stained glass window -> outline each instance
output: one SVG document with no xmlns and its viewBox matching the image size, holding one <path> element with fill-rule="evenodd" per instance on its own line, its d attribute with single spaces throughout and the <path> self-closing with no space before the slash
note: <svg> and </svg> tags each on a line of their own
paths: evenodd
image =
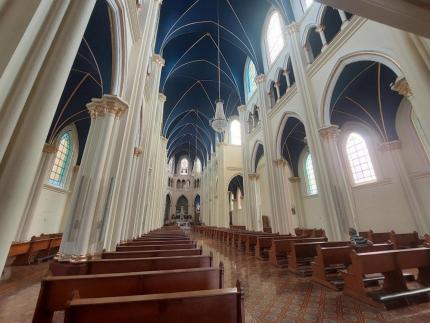
<svg viewBox="0 0 430 323">
<path fill-rule="evenodd" d="M 257 73 L 255 66 L 252 60 L 248 58 L 245 69 L 245 85 L 246 95 L 248 99 L 252 96 L 256 89 L 256 85 L 255 80 Z"/>
<path fill-rule="evenodd" d="M 202 166 L 201 162 L 199 158 L 197 158 L 195 162 L 195 172 L 197 173 L 201 173 L 202 171 Z"/>
<path fill-rule="evenodd" d="M 184 158 L 181 160 L 180 167 L 180 174 L 183 175 L 188 175 L 189 164 L 188 159 Z"/>
<path fill-rule="evenodd" d="M 361 184 L 376 181 L 376 177 L 374 169 L 365 140 L 364 141 L 363 137 L 356 133 L 351 133 L 348 138 L 346 145 L 346 151 L 350 166 L 353 178 L 355 184 Z"/>
<path fill-rule="evenodd" d="M 318 190 L 314 171 L 312 159 L 311 154 L 308 154 L 305 160 L 304 169 L 306 185 L 306 190 L 308 195 L 314 195 L 318 194 Z"/>
<path fill-rule="evenodd" d="M 72 155 L 72 142 L 70 134 L 67 132 L 62 135 L 58 148 L 55 159 L 48 181 L 48 183 L 52 185 L 60 188 L 64 188 L 66 181 Z"/>
<path fill-rule="evenodd" d="M 269 64 L 272 64 L 280 54 L 285 44 L 283 35 L 282 26 L 282 20 L 280 14 L 276 11 L 271 14 L 268 26 L 266 35 L 267 47 L 267 51 Z"/>
</svg>

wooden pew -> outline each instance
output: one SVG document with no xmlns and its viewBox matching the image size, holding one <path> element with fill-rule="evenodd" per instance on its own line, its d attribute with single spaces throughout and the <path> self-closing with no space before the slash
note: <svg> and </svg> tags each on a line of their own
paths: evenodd
<svg viewBox="0 0 430 323">
<path fill-rule="evenodd" d="M 278 235 L 276 236 L 259 236 L 256 238 L 256 242 L 254 250 L 255 254 L 254 252 L 256 258 L 262 260 L 267 260 L 268 258 L 268 252 L 272 244 L 272 240 L 274 239 L 278 240 L 285 239 L 289 239 L 298 238 L 290 235 Z"/>
<path fill-rule="evenodd" d="M 204 323 L 245 323 L 244 311 L 243 296 L 239 285 L 237 288 L 174 293 L 101 298 L 91 299 L 80 299 L 75 297 L 70 303 L 65 312 L 65 323 L 77 322 L 84 323 L 94 322 L 113 323 L 121 322 L 134 323 L 148 322 L 155 323 L 164 323 L 168 322 L 183 323 L 195 322 Z"/>
<path fill-rule="evenodd" d="M 376 233 L 371 230 L 368 231 L 360 232 L 359 231 L 360 236 L 361 236 L 371 241 L 375 244 L 379 244 L 388 243 L 389 240 L 390 242 L 391 232 L 382 232 Z"/>
<path fill-rule="evenodd" d="M 258 233 L 256 234 L 250 234 L 246 237 L 245 244 L 245 252 L 255 254 L 256 245 L 257 245 L 259 237 L 260 238 L 271 238 L 269 239 L 276 237 L 276 238 L 283 237 L 287 237 L 290 235 L 284 235 L 274 234 L 262 233 L 264 234 Z"/>
<path fill-rule="evenodd" d="M 311 274 L 311 269 L 310 265 L 314 258 L 317 254 L 317 246 L 321 245 L 323 247 L 335 247 L 340 246 L 351 245 L 351 241 L 338 241 L 334 242 L 316 242 L 294 243 L 292 244 L 291 249 L 288 253 L 287 257 L 288 259 L 288 270 L 294 273 L 299 274 L 305 276 Z"/>
<path fill-rule="evenodd" d="M 391 230 L 390 235 L 390 241 L 394 244 L 394 248 L 396 249 L 400 249 L 417 248 L 423 246 L 424 242 L 424 240 L 420 239 L 417 232 L 415 231 L 411 233 L 406 233 L 398 234 Z"/>
<path fill-rule="evenodd" d="M 27 265 L 32 263 L 36 261 L 40 261 L 51 258 L 56 254 L 58 250 L 61 243 L 61 235 L 54 234 L 56 235 L 42 235 L 39 237 L 32 237 L 31 241 L 12 243 L 9 252 L 8 257 L 11 257 L 15 258 L 13 262 L 14 265 Z"/>
<path fill-rule="evenodd" d="M 86 298 L 93 298 L 138 295 L 179 292 L 199 290 L 220 289 L 224 287 L 223 282 L 223 275 L 224 271 L 223 264 L 220 262 L 220 268 L 214 268 L 213 267 L 203 268 L 141 272 L 134 273 L 116 274 L 84 275 L 56 277 L 54 276 L 47 277 L 42 279 L 41 286 L 37 303 L 33 318 L 33 323 L 47 323 L 52 321 L 54 311 L 64 311 L 71 296 L 74 291 L 78 291 L 80 296 Z"/>
<path fill-rule="evenodd" d="M 343 292 L 347 295 L 374 306 L 390 308 L 395 306 L 404 305 L 417 301 L 428 300 L 427 296 L 430 291 L 430 248 L 415 248 L 413 249 L 393 250 L 359 254 L 355 252 L 351 252 L 351 265 L 349 265 L 347 271 L 342 273 L 344 277 L 345 284 Z M 366 274 L 382 273 L 384 277 L 383 285 L 380 289 L 371 291 L 367 290 L 363 280 L 363 278 Z M 418 269 L 417 282 L 421 287 L 410 290 L 402 271 L 407 269 Z"/>
<path fill-rule="evenodd" d="M 358 253 L 384 251 L 393 249 L 393 244 L 375 244 L 371 246 L 355 247 L 351 245 L 347 246 L 329 247 L 323 247 L 320 245 L 316 247 L 317 255 L 311 264 L 312 272 L 312 280 L 334 290 L 338 290 L 343 288 L 343 279 L 340 273 L 340 271 L 346 268 L 351 264 L 351 260 L 350 253 L 354 250 Z"/>
<path fill-rule="evenodd" d="M 282 267 L 287 265 L 288 261 L 287 255 L 291 250 L 293 243 L 310 242 L 327 242 L 327 237 L 314 238 L 310 238 L 296 237 L 297 238 L 275 239 L 272 240 L 272 244 L 269 250 L 269 263 L 275 266 Z"/>
<path fill-rule="evenodd" d="M 192 249 L 184 249 L 162 250 L 138 251 L 102 252 L 102 259 L 113 259 L 134 258 L 141 258 L 160 257 L 183 256 L 202 255 L 202 248 L 194 248 Z"/>
<path fill-rule="evenodd" d="M 194 241 L 194 244 L 169 244 L 149 245 L 145 246 L 137 245 L 117 245 L 116 250 L 117 251 L 141 251 L 162 250 L 183 249 L 192 249 L 196 248 L 196 244 Z"/>
<path fill-rule="evenodd" d="M 192 268 L 212 267 L 212 256 L 199 255 L 197 256 L 186 256 L 166 257 L 144 258 L 110 259 L 90 260 L 86 262 L 77 264 L 53 262 L 49 268 L 54 276 L 75 275 L 89 275 L 96 274 L 119 273 L 159 270 L 185 269 Z"/>
<path fill-rule="evenodd" d="M 131 245 L 140 246 L 151 245 L 170 244 L 194 244 L 194 241 L 190 240 L 186 240 L 182 239 L 183 240 L 149 240 L 135 241 L 131 241 L 119 244 L 122 245 Z"/>
</svg>

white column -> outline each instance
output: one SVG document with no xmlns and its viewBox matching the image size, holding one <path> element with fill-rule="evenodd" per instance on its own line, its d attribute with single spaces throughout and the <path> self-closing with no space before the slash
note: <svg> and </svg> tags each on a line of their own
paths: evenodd
<svg viewBox="0 0 430 323">
<path fill-rule="evenodd" d="M 50 57 L 46 58 L 38 75 L 37 81 L 32 88 L 31 95 L 27 98 L 24 108 L 25 113 L 21 116 L 19 125 L 14 129 L 14 140 L 10 144 L 1 162 L 0 179 L 0 204 L 2 208 L 2 215 L 0 219 L 0 271 L 4 266 L 11 243 L 15 235 L 25 208 L 38 167 L 38 163 L 33 161 L 40 160 L 42 149 L 69 73 L 96 1 L 89 0 L 82 2 L 71 2 L 50 50 Z"/>
<path fill-rule="evenodd" d="M 292 214 L 294 214 L 294 212 L 297 219 L 297 223 L 298 227 L 306 227 L 306 223 L 304 215 L 303 197 L 301 191 L 301 187 L 300 183 L 301 179 L 300 177 L 291 177 L 288 179 L 291 184 L 293 200 L 292 201 Z"/>
<path fill-rule="evenodd" d="M 410 176 L 404 163 L 403 157 L 400 150 L 401 148 L 401 142 L 396 140 L 397 141 L 386 142 L 382 143 L 380 147 L 381 151 L 390 153 L 398 174 L 400 179 L 401 184 L 413 218 L 418 232 L 422 234 L 429 232 L 430 228 L 429 223 L 429 219 L 427 219 L 420 203 L 417 198 L 418 195 L 411 180 Z"/>
<path fill-rule="evenodd" d="M 26 209 L 21 221 L 20 227 L 17 233 L 15 241 L 25 241 L 29 239 L 29 234 L 33 219 L 34 219 L 36 209 L 41 193 L 51 170 L 50 167 L 53 163 L 57 150 L 56 146 L 51 144 L 45 143 L 43 150 L 42 157 L 40 161 L 38 170 L 35 179 L 31 193 L 27 202 Z"/>
<path fill-rule="evenodd" d="M 276 189 L 275 191 L 278 196 L 279 205 L 280 209 L 280 217 L 281 227 L 286 229 L 281 233 L 290 233 L 294 232 L 293 223 L 293 216 L 291 213 L 291 203 L 288 182 L 287 165 L 287 161 L 283 159 L 279 159 L 274 161 L 274 168 L 276 184 Z"/>
<path fill-rule="evenodd" d="M 345 28 L 346 26 L 349 22 L 349 21 L 346 15 L 345 11 L 338 9 L 337 10 L 338 12 L 342 22 L 341 29 Z"/>
<path fill-rule="evenodd" d="M 317 105 L 313 90 L 307 74 L 306 65 L 302 56 L 302 52 L 299 37 L 299 27 L 295 22 L 287 27 L 287 31 L 292 52 L 291 55 L 292 63 L 295 74 L 297 87 L 304 108 L 306 123 L 305 121 L 306 136 L 314 164 L 317 182 L 320 194 L 324 203 L 324 210 L 320 210 L 324 213 L 325 229 L 330 239 L 341 240 L 347 233 L 342 231 L 340 224 L 341 215 L 338 211 L 335 200 L 335 192 L 332 183 L 331 183 L 327 165 L 328 161 L 326 161 L 318 129 L 317 113 L 318 109 L 313 107 Z"/>
<path fill-rule="evenodd" d="M 289 77 L 289 72 L 286 68 L 283 73 L 284 78 L 285 77 L 287 85 L 287 88 L 290 88 L 291 87 L 291 83 Z"/>
<path fill-rule="evenodd" d="M 259 75 L 256 79 L 258 90 L 260 109 L 260 118 L 262 123 L 264 150 L 264 156 L 266 160 L 266 168 L 270 192 L 269 191 L 271 209 L 272 227 L 273 232 L 286 232 L 286 228 L 282 226 L 282 223 L 280 222 L 281 212 L 277 194 L 276 193 L 276 183 L 273 164 L 275 154 L 274 150 L 272 129 L 268 119 L 267 114 L 270 109 L 268 98 L 265 91 L 266 79 L 265 75 Z"/>
<path fill-rule="evenodd" d="M 325 26 L 320 25 L 315 29 L 317 33 L 318 32 L 322 42 L 322 47 L 321 52 L 325 51 L 327 47 L 327 42 L 324 31 L 325 31 Z"/>
<path fill-rule="evenodd" d="M 91 137 L 87 143 L 78 178 L 77 186 L 73 194 L 72 202 L 68 211 L 68 222 L 64 233 L 60 251 L 59 260 L 84 261 L 101 252 L 103 247 L 103 225 L 106 220 L 106 205 L 109 193 L 109 188 L 106 182 L 106 162 L 108 158 L 109 148 L 112 144 L 115 124 L 128 108 L 128 104 L 113 95 L 106 95 L 101 99 L 94 99 L 87 105 L 91 118 Z"/>
<path fill-rule="evenodd" d="M 280 85 L 279 82 L 275 82 L 274 84 L 274 88 L 275 88 L 278 99 L 278 101 L 281 97 L 280 89 Z"/>
<path fill-rule="evenodd" d="M 0 111 L 2 116 L 0 120 L 0 160 L 2 159 L 16 127 L 20 116 L 24 110 L 26 103 L 35 84 L 36 78 L 45 73 L 44 62 L 52 57 L 53 51 L 49 52 L 67 11 L 73 11 L 70 0 L 62 1 L 41 1 L 36 8 L 30 3 L 25 3 L 25 10 L 35 10 L 33 15 L 21 38 L 11 40 L 5 35 L 1 39 L 7 39 L 17 45 L 11 57 L 5 57 L 6 52 L 0 51 L 1 66 L 5 66 L 0 79 Z M 19 14 L 19 10 L 23 10 L 21 1 L 10 1 L 2 13 L 0 27 L 1 33 L 10 33 L 6 24 L 13 19 L 15 25 L 11 28 L 16 28 L 16 24 L 28 23 L 17 18 Z M 71 67 L 70 59 L 72 64 L 83 35 L 79 30 L 80 39 L 76 39 L 76 43 L 71 43 L 65 48 L 72 54 L 73 58 L 67 56 L 61 58 L 66 60 L 67 64 L 59 63 L 58 67 L 53 76 L 64 74 L 66 79 Z M 54 91 L 58 91 L 60 96 L 66 81 L 59 83 L 54 87 L 50 87 L 46 94 L 53 95 Z M 81 10 L 88 10 L 90 14 L 95 1 L 90 1 Z M 85 30 L 88 20 L 85 20 L 79 28 Z M 4 44 L 5 50 L 10 44 Z"/>
<path fill-rule="evenodd" d="M 253 230 L 258 231 L 262 231 L 263 228 L 262 223 L 261 215 L 257 209 L 257 193 L 258 195 L 257 184 L 258 174 L 254 173 L 248 173 L 249 183 L 249 191 L 248 195 L 250 200 L 250 208 L 251 212 L 250 216 L 254 217 L 253 218 L 252 220 L 253 224 Z"/>
</svg>

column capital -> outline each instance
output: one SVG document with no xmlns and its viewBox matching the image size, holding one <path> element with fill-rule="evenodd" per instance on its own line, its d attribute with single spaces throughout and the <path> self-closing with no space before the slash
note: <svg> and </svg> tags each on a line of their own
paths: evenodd
<svg viewBox="0 0 430 323">
<path fill-rule="evenodd" d="M 135 157 L 139 157 L 143 151 L 144 150 L 140 147 L 134 147 L 133 156 Z"/>
<path fill-rule="evenodd" d="M 168 142 L 168 138 L 164 137 L 166 136 L 161 136 L 161 140 L 166 143 Z"/>
<path fill-rule="evenodd" d="M 246 112 L 247 108 L 246 105 L 239 105 L 237 109 L 239 113 L 241 113 Z"/>
<path fill-rule="evenodd" d="M 56 153 L 58 149 L 57 149 L 56 145 L 51 144 L 47 143 L 45 143 L 43 148 L 43 152 L 46 153 L 50 154 L 52 153 Z"/>
<path fill-rule="evenodd" d="M 259 178 L 259 174 L 255 173 L 248 173 L 248 178 L 252 180 L 254 179 L 258 179 Z"/>
<path fill-rule="evenodd" d="M 405 77 L 401 76 L 399 76 L 394 83 L 391 84 L 391 89 L 401 95 L 405 97 L 411 97 L 413 94 L 408 82 Z"/>
<path fill-rule="evenodd" d="M 158 100 L 163 103 L 165 102 L 167 98 L 163 93 L 159 93 L 158 96 Z"/>
<path fill-rule="evenodd" d="M 338 126 L 336 125 L 330 125 L 321 128 L 318 130 L 322 138 L 323 137 L 325 139 L 333 139 L 337 137 L 340 133 L 340 130 Z"/>
<path fill-rule="evenodd" d="M 79 171 L 80 167 L 80 165 L 76 165 L 72 167 L 74 168 L 71 170 L 75 173 L 77 173 Z"/>
<path fill-rule="evenodd" d="M 321 32 L 325 31 L 325 26 L 323 25 L 318 25 L 315 29 L 315 31 L 320 33 Z"/>
<path fill-rule="evenodd" d="M 156 63 L 162 67 L 165 65 L 165 61 L 162 57 L 162 56 L 158 54 L 154 54 L 152 57 L 152 61 L 155 63 Z"/>
<path fill-rule="evenodd" d="M 104 95 L 101 99 L 93 98 L 91 102 L 86 105 L 89 113 L 92 119 L 94 119 L 98 117 L 102 117 L 106 114 L 113 114 L 119 119 L 128 108 L 128 104 L 124 101 L 118 97 L 113 95 Z"/>
<path fill-rule="evenodd" d="M 382 151 L 390 151 L 397 150 L 401 149 L 401 141 L 397 140 L 392 140 L 394 141 L 389 141 L 381 143 L 379 146 L 379 150 Z"/>
<path fill-rule="evenodd" d="M 257 75 L 255 79 L 256 84 L 260 84 L 265 82 L 266 80 L 266 75 L 264 74 L 259 74 L 261 75 Z"/>
<path fill-rule="evenodd" d="M 294 176 L 289 178 L 290 183 L 300 183 L 301 179 L 302 178 Z"/>
<path fill-rule="evenodd" d="M 294 34 L 295 33 L 299 32 L 300 29 L 299 26 L 296 22 L 294 22 L 286 26 L 287 33 L 290 35 Z"/>
<path fill-rule="evenodd" d="M 277 166 L 284 166 L 288 164 L 288 163 L 285 159 L 279 158 L 281 159 L 277 159 L 272 162 Z"/>
</svg>

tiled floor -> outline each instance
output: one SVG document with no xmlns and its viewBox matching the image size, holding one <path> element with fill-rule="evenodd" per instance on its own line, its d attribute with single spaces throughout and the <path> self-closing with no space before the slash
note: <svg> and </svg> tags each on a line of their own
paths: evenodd
<svg viewBox="0 0 430 323">
<path fill-rule="evenodd" d="M 205 254 L 213 252 L 215 265 L 223 261 L 225 268 L 225 287 L 233 287 L 239 278 L 244 289 L 246 318 L 246 322 L 367 322 L 430 322 L 430 303 L 410 307 L 394 311 L 381 311 L 362 304 L 344 296 L 339 292 L 335 292 L 311 282 L 309 278 L 301 278 L 289 273 L 284 269 L 275 268 L 266 262 L 260 261 L 251 256 L 213 241 L 203 239 L 198 236 L 193 237 L 202 245 Z M 14 267 L 11 280 L 0 283 L 0 323 L 31 322 L 32 316 L 37 299 L 40 279 L 47 274 L 48 264 L 23 267 Z M 62 313 L 57 313 L 54 318 L 54 322 L 62 322 Z"/>
</svg>

